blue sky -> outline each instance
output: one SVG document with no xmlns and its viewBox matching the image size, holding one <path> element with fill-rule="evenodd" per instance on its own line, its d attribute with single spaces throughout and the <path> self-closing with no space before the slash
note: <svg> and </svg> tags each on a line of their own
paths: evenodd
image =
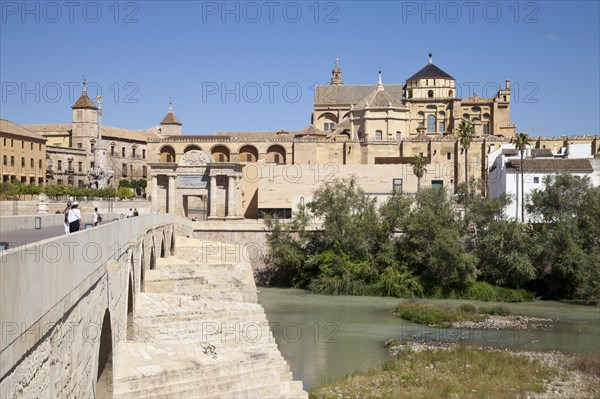
<svg viewBox="0 0 600 399">
<path fill-rule="evenodd" d="M 314 83 L 328 83 L 335 58 L 339 56 L 345 84 L 376 83 L 378 67 L 382 67 L 384 83 L 401 83 L 427 63 L 427 53 L 432 50 L 434 63 L 457 79 L 457 93 L 468 96 L 474 87 L 477 94 L 492 96 L 497 85 L 510 78 L 513 90 L 511 117 L 519 130 L 535 135 L 598 134 L 600 127 L 600 10 L 598 1 L 568 2 L 553 1 L 511 2 L 452 1 L 448 2 L 274 1 L 216 1 L 30 2 L 1 1 L 0 45 L 1 117 L 19 123 L 70 123 L 70 106 L 80 93 L 83 76 L 90 82 L 90 95 L 101 89 L 104 101 L 104 125 L 141 129 L 158 124 L 167 111 L 170 97 L 185 134 L 211 134 L 217 131 L 297 130 L 310 123 Z"/>
</svg>

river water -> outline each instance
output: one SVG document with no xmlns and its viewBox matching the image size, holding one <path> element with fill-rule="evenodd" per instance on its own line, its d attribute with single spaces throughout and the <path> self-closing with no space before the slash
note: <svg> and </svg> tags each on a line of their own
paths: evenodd
<svg viewBox="0 0 600 399">
<path fill-rule="evenodd" d="M 426 327 L 402 320 L 392 314 L 392 310 L 402 300 L 394 298 L 316 295 L 304 290 L 268 288 L 261 287 L 258 294 L 259 302 L 263 306 L 280 350 L 290 365 L 295 378 L 303 381 L 305 390 L 338 379 L 355 371 L 379 365 L 389 359 L 383 341 L 390 338 L 438 340 L 537 351 L 560 351 L 564 353 L 592 352 L 600 354 L 600 309 L 596 307 L 550 301 L 540 301 L 506 304 L 513 314 L 555 319 L 549 329 L 528 331 L 506 330 L 460 330 Z M 461 300 L 424 300 L 424 302 L 453 306 L 464 303 L 490 306 L 495 303 Z"/>
</svg>

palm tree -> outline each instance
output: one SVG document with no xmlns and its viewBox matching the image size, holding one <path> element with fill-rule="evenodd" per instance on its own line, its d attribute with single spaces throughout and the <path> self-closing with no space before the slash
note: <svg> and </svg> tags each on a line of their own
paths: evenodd
<svg viewBox="0 0 600 399">
<path fill-rule="evenodd" d="M 425 158 L 422 154 L 418 154 L 420 155 L 414 157 L 411 163 L 411 164 L 413 168 L 413 173 L 414 173 L 418 180 L 418 185 L 417 192 L 420 192 L 421 186 L 421 179 L 427 171 L 426 167 L 425 166 L 427 163 L 427 158 Z"/>
<path fill-rule="evenodd" d="M 516 133 L 514 137 L 512 137 L 510 142 L 519 150 L 520 154 L 521 162 L 520 166 L 521 188 L 521 214 L 522 222 L 524 222 L 524 176 L 523 165 L 524 153 L 526 148 L 531 142 L 531 137 L 526 133 Z M 518 202 L 518 198 L 519 188 L 517 183 L 517 204 Z"/>
<path fill-rule="evenodd" d="M 466 190 L 468 194 L 469 192 L 468 166 L 468 158 L 467 156 L 470 145 L 473 140 L 475 134 L 475 130 L 473 125 L 469 121 L 462 120 L 458 126 L 456 132 L 456 136 L 458 137 L 460 144 L 464 149 L 465 163 L 465 176 Z"/>
</svg>

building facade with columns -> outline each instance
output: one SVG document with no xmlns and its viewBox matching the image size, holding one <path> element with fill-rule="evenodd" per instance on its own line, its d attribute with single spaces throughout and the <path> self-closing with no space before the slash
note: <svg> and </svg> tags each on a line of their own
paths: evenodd
<svg viewBox="0 0 600 399">
<path fill-rule="evenodd" d="M 60 183 L 86 186 L 90 183 L 84 172 L 93 165 L 99 127 L 109 166 L 116 173 L 110 184 L 116 188 L 120 179 L 149 179 L 146 193 L 150 194 L 155 211 L 174 212 L 191 217 L 256 218 L 262 213 L 288 215 L 298 201 L 307 199 L 313 186 L 335 177 L 362 177 L 371 194 L 382 197 L 397 189 L 410 193 L 416 192 L 417 180 L 410 165 L 415 156 L 422 155 L 427 159 L 426 174 L 422 180 L 422 187 L 443 187 L 452 193 L 464 179 L 465 163 L 464 151 L 455 135 L 456 125 L 465 119 L 475 127 L 475 135 L 466 159 L 469 176 L 486 181 L 490 167 L 489 154 L 509 142 L 517 127 L 510 119 L 511 88 L 508 79 L 492 98 L 477 97 L 459 98 L 456 91 L 456 80 L 435 64 L 430 54 L 429 62 L 401 84 L 387 84 L 380 71 L 376 84 L 358 85 L 344 83 L 339 62 L 333 68 L 329 84 L 317 86 L 309 124 L 304 129 L 249 132 L 220 132 L 210 135 L 184 135 L 181 121 L 174 113 L 172 104 L 158 126 L 140 130 L 132 130 L 98 125 L 98 105 L 88 97 L 85 89 L 72 107 L 72 122 L 64 125 L 24 125 L 30 130 L 47 138 L 48 184 Z M 534 139 L 534 148 L 558 150 L 571 144 L 582 144 L 590 147 L 592 157 L 600 153 L 600 143 L 596 135 L 581 136 L 539 137 Z M 191 154 L 202 153 L 202 165 L 189 165 Z M 64 171 L 70 161 L 69 174 Z"/>
</svg>

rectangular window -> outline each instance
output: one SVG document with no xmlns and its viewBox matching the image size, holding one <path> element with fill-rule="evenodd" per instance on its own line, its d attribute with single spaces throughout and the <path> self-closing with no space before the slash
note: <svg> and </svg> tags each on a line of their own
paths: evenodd
<svg viewBox="0 0 600 399">
<path fill-rule="evenodd" d="M 42 144 L 39 144 L 39 148 L 38 148 L 41 152 L 42 148 Z"/>
<path fill-rule="evenodd" d="M 78 172 L 82 172 L 82 162 L 78 162 Z"/>
<path fill-rule="evenodd" d="M 122 151 L 121 156 L 124 157 L 125 157 L 125 151 L 126 151 L 125 147 L 122 147 Z"/>
<path fill-rule="evenodd" d="M 443 188 L 443 180 L 432 180 L 431 185 L 432 188 Z"/>
<path fill-rule="evenodd" d="M 145 178 L 147 177 L 147 166 L 142 166 L 142 177 Z"/>
<path fill-rule="evenodd" d="M 11 156 L 11 161 L 10 165 L 13 166 L 14 166 L 14 156 Z"/>
<path fill-rule="evenodd" d="M 114 146 L 111 146 L 111 156 L 112 156 L 116 155 L 114 153 Z"/>
<path fill-rule="evenodd" d="M 122 176 L 125 177 L 127 176 L 127 164 L 123 163 L 122 166 Z"/>
<path fill-rule="evenodd" d="M 83 188 L 83 180 L 78 180 L 78 188 Z"/>
<path fill-rule="evenodd" d="M 375 139 L 379 141 L 383 140 L 382 139 L 382 132 L 381 130 L 377 130 L 375 133 Z"/>
<path fill-rule="evenodd" d="M 480 157 L 476 157 L 475 161 L 475 165 L 480 165 L 481 159 L 480 161 Z"/>
<path fill-rule="evenodd" d="M 225 162 L 225 158 L 224 154 L 219 154 L 219 162 Z"/>
<path fill-rule="evenodd" d="M 24 143 L 26 142 L 22 141 L 22 149 L 24 149 Z"/>
<path fill-rule="evenodd" d="M 42 170 L 42 161 L 40 158 L 38 161 L 38 166 L 39 170 Z"/>
<path fill-rule="evenodd" d="M 539 177 L 535 176 L 537 177 L 533 177 L 533 183 L 538 184 L 539 182 Z"/>
<path fill-rule="evenodd" d="M 95 168 L 95 162 L 90 162 L 90 168 L 93 169 Z"/>
<path fill-rule="evenodd" d="M 274 161 L 277 165 L 278 164 L 280 163 L 280 158 L 279 154 L 274 154 Z"/>
<path fill-rule="evenodd" d="M 393 191 L 401 194 L 403 191 L 403 179 L 401 178 L 394 178 L 393 181 Z"/>
<path fill-rule="evenodd" d="M 136 148 L 132 148 L 132 157 L 135 158 L 136 156 Z"/>
<path fill-rule="evenodd" d="M 7 165 L 7 157 L 5 154 L 3 157 L 3 165 Z"/>
<path fill-rule="evenodd" d="M 145 159 L 146 157 L 146 150 L 144 149 L 142 149 L 142 158 Z"/>
<path fill-rule="evenodd" d="M 94 143 L 91 143 L 91 153 L 94 153 L 95 146 Z"/>
<path fill-rule="evenodd" d="M 483 135 L 489 135 L 489 126 L 488 124 L 484 124 L 483 127 Z"/>
<path fill-rule="evenodd" d="M 63 184 L 63 180 L 61 179 L 57 179 L 57 185 L 62 185 Z"/>
<path fill-rule="evenodd" d="M 60 160 L 58 160 L 57 165 L 57 169 L 58 171 L 62 171 L 62 161 Z"/>
<path fill-rule="evenodd" d="M 445 130 L 445 121 L 441 121 L 440 123 L 439 121 L 439 127 L 438 131 L 441 132 L 445 132 L 446 128 Z"/>
<path fill-rule="evenodd" d="M 30 150 L 33 150 L 33 143 L 30 143 Z"/>
<path fill-rule="evenodd" d="M 72 161 L 70 160 L 68 160 L 68 171 L 71 172 L 72 170 Z"/>
<path fill-rule="evenodd" d="M 246 161 L 248 162 L 252 162 L 252 154 L 246 154 Z"/>
<path fill-rule="evenodd" d="M 32 157 L 30 160 L 30 168 L 33 169 L 34 169 L 34 160 Z"/>
<path fill-rule="evenodd" d="M 25 167 L 25 159 L 23 156 L 21 159 L 21 167 Z"/>
<path fill-rule="evenodd" d="M 11 139 L 11 149 L 14 145 L 14 140 Z"/>
<path fill-rule="evenodd" d="M 452 159 L 452 155 L 451 152 L 448 152 L 447 155 L 447 160 L 451 160 Z"/>
<path fill-rule="evenodd" d="M 83 144 L 81 143 L 77 143 L 77 148 L 82 149 L 83 148 Z"/>
</svg>

